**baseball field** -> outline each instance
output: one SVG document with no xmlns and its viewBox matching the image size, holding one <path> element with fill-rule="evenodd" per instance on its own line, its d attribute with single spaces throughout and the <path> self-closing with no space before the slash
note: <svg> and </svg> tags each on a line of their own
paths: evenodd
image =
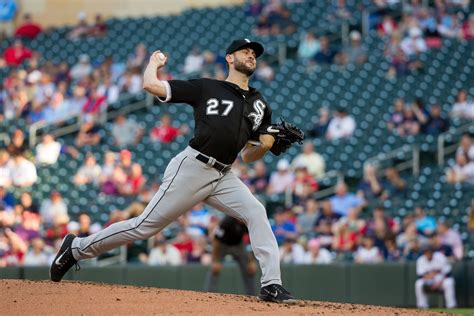
<svg viewBox="0 0 474 316">
<path fill-rule="evenodd" d="M 5 280 L 0 280 L 0 299 L 3 311 L 8 311 L 8 315 L 102 315 L 106 314 L 111 315 L 125 314 L 130 315 L 153 315 L 157 314 L 172 315 L 192 314 L 197 315 L 245 315 L 249 314 L 270 315 L 396 315 L 442 315 L 439 313 L 431 311 L 352 304 L 345 304 L 316 301 L 301 301 L 293 305 L 262 302 L 253 297 L 241 295 L 221 294 L 154 288 L 66 281 L 59 283 L 53 283 L 49 281 Z"/>
</svg>

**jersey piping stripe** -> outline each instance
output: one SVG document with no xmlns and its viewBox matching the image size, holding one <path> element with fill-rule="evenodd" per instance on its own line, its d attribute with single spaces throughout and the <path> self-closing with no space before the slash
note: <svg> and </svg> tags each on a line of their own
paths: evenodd
<svg viewBox="0 0 474 316">
<path fill-rule="evenodd" d="M 104 237 L 91 243 L 84 248 L 80 249 L 82 251 L 86 250 L 89 247 L 96 243 L 121 233 L 127 232 L 128 231 L 137 229 L 149 216 L 155 209 L 158 205 L 159 203 L 165 195 L 168 190 L 171 186 L 180 169 L 182 164 L 187 157 L 186 155 L 181 161 L 176 172 L 171 181 L 169 185 L 165 190 L 160 198 L 156 203 L 151 209 L 149 213 L 146 216 L 137 226 L 111 234 L 111 235 Z"/>
</svg>

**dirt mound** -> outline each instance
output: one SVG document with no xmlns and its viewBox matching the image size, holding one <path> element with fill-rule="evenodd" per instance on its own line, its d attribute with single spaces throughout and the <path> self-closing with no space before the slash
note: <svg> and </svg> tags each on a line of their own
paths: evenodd
<svg viewBox="0 0 474 316">
<path fill-rule="evenodd" d="M 339 315 L 344 314 L 363 315 L 432 315 L 436 313 L 405 309 L 349 304 L 345 304 L 311 301 L 301 301 L 293 305 L 278 304 L 262 302 L 253 297 L 237 295 L 208 293 L 154 288 L 64 281 L 60 283 L 54 283 L 46 281 L 10 280 L 0 280 L 0 301 L 2 305 L 2 310 L 10 315 L 53 315 L 57 314 L 66 315 L 115 315 L 119 314 L 140 315 L 164 314 L 169 315 L 193 314 L 198 315 L 236 315 L 259 314 L 266 315 Z"/>
</svg>

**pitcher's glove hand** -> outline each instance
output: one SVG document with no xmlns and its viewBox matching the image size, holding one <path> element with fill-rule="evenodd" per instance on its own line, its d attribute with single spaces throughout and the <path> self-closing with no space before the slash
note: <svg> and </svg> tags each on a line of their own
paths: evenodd
<svg viewBox="0 0 474 316">
<path fill-rule="evenodd" d="M 294 125 L 287 122 L 282 119 L 280 123 L 264 126 L 259 128 L 258 133 L 271 135 L 275 138 L 275 142 L 270 150 L 274 155 L 278 156 L 286 151 L 293 143 L 297 142 L 301 145 L 304 139 L 304 132 L 299 128 Z"/>
</svg>

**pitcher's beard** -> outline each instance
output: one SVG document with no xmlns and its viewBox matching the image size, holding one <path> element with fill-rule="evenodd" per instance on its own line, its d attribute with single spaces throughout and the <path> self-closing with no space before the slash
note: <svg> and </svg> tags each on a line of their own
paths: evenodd
<svg viewBox="0 0 474 316">
<path fill-rule="evenodd" d="M 249 77 L 254 73 L 255 69 L 256 68 L 251 68 L 248 66 L 247 66 L 245 62 L 242 62 L 238 60 L 237 59 L 234 63 L 234 69 L 248 76 Z"/>
</svg>

